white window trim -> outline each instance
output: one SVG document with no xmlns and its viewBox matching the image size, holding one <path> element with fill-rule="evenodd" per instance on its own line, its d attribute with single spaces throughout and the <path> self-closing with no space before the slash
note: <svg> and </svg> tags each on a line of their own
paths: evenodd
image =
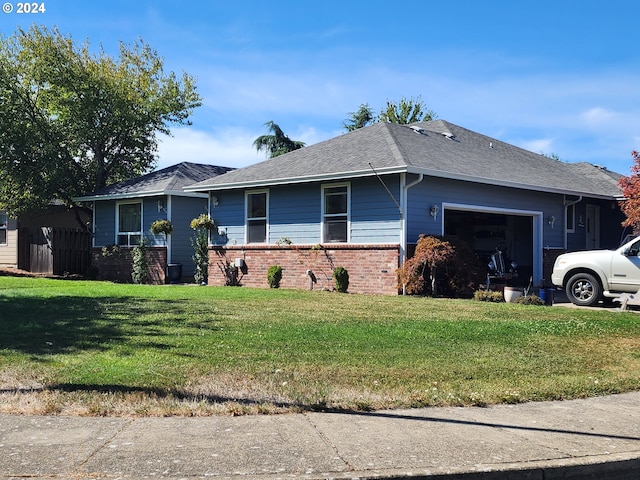
<svg viewBox="0 0 640 480">
<path fill-rule="evenodd" d="M 320 237 L 322 243 L 326 243 L 325 240 L 325 190 L 331 188 L 346 187 L 347 191 L 347 210 L 346 214 L 347 218 L 347 223 L 346 227 L 347 231 L 347 237 L 346 244 L 351 242 L 351 182 L 343 182 L 341 183 L 333 183 L 321 185 L 321 226 Z M 344 243 L 346 242 L 329 242 L 332 243 Z M 337 216 L 342 214 L 334 214 Z"/>
<path fill-rule="evenodd" d="M 270 228 L 269 225 L 270 195 L 268 189 L 261 189 L 259 190 L 251 190 L 245 192 L 245 213 L 244 215 L 245 219 L 244 223 L 245 229 L 245 234 L 244 243 L 249 245 L 249 220 L 265 220 L 265 242 L 250 242 L 254 244 L 265 244 L 269 243 L 269 232 Z M 250 195 L 255 195 L 258 194 L 266 194 L 265 203 L 265 208 L 266 212 L 264 217 L 248 217 L 249 211 L 248 199 Z"/>
<path fill-rule="evenodd" d="M 115 215 L 115 245 L 119 245 L 119 242 L 118 242 L 120 234 L 126 233 L 128 235 L 135 234 L 139 234 L 142 240 L 144 236 L 143 233 L 144 206 L 142 200 L 131 201 L 129 200 L 125 200 L 116 202 Z M 121 205 L 129 205 L 132 204 L 140 204 L 140 230 L 136 232 L 133 231 L 129 232 L 120 232 L 119 227 L 119 214 Z M 127 247 L 136 246 L 134 245 L 130 245 L 128 241 L 126 245 L 121 246 Z"/>
</svg>

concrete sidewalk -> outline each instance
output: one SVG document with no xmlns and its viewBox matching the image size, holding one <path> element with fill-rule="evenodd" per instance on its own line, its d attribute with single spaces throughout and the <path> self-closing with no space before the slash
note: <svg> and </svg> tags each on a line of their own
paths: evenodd
<svg viewBox="0 0 640 480">
<path fill-rule="evenodd" d="M 220 478 L 265 479 L 369 478 L 524 479 L 584 478 L 605 479 L 640 478 L 640 392 L 584 400 L 503 405 L 487 408 L 435 408 L 357 413 L 313 413 L 264 416 L 186 418 L 97 418 L 0 415 L 0 478 L 127 479 L 160 478 L 173 479 Z"/>
</svg>

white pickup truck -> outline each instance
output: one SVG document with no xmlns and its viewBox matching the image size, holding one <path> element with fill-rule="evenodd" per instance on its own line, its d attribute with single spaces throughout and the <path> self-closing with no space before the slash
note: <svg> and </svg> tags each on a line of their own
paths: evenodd
<svg viewBox="0 0 640 480">
<path fill-rule="evenodd" d="M 556 286 L 564 288 L 568 298 L 572 303 L 582 306 L 591 306 L 596 304 L 601 300 L 616 298 L 623 293 L 637 293 L 640 289 L 640 237 L 634 237 L 615 250 L 602 250 L 573 252 L 560 255 L 555 262 L 551 278 L 552 283 Z"/>
</svg>

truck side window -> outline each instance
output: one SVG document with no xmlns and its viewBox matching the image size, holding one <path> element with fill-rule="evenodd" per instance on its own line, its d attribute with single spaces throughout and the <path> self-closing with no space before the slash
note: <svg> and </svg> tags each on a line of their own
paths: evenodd
<svg viewBox="0 0 640 480">
<path fill-rule="evenodd" d="M 640 252 L 640 241 L 633 243 L 629 250 L 628 255 L 629 256 L 638 256 L 638 255 Z"/>
</svg>

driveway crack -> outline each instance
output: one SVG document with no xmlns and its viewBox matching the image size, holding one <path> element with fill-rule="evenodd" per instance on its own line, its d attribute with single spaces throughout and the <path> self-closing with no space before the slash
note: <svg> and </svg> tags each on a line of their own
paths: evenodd
<svg viewBox="0 0 640 480">
<path fill-rule="evenodd" d="M 112 435 L 107 438 L 84 458 L 85 459 L 77 464 L 76 469 L 76 474 L 81 474 L 80 470 L 86 465 L 100 452 L 106 448 L 110 444 L 120 435 L 135 422 L 135 418 L 131 418 L 123 422 L 123 423 Z M 86 474 L 86 471 L 81 473 Z"/>
<path fill-rule="evenodd" d="M 307 413 L 303 413 L 303 415 L 307 421 L 313 428 L 322 441 L 335 453 L 336 458 L 340 460 L 347 468 L 348 471 L 356 471 L 355 467 L 349 463 L 349 461 L 342 456 L 337 446 L 333 443 L 310 417 Z"/>
</svg>

